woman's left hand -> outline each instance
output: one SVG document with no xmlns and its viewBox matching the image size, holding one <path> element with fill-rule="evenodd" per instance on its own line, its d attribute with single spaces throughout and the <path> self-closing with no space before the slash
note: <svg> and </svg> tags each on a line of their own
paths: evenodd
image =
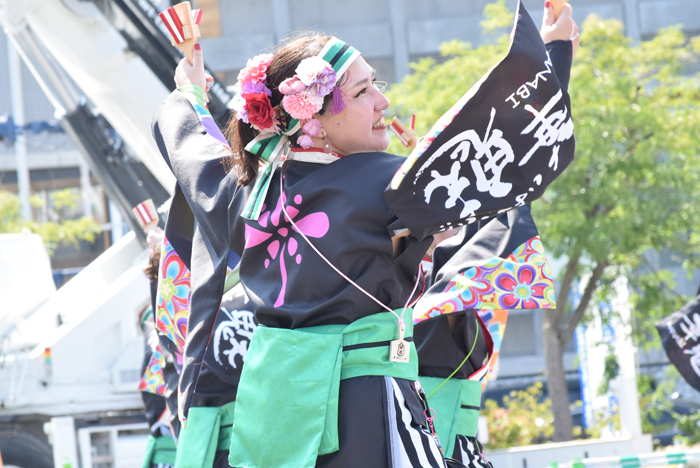
<svg viewBox="0 0 700 468">
<path fill-rule="evenodd" d="M 573 55 L 575 55 L 579 45 L 580 39 L 579 29 L 573 19 L 572 7 L 569 4 L 565 4 L 558 18 L 555 19 L 554 10 L 552 4 L 549 0 L 545 0 L 545 7 L 541 32 L 542 39 L 546 43 L 558 40 L 572 41 L 572 45 Z"/>
<path fill-rule="evenodd" d="M 177 66 L 174 79 L 177 87 L 179 88 L 188 84 L 193 84 L 201 86 L 205 91 L 209 91 L 210 88 L 208 83 L 212 83 L 214 79 L 211 75 L 207 74 L 204 69 L 203 54 L 200 44 L 196 44 L 193 53 L 193 63 L 191 66 L 186 58 L 183 58 Z"/>
</svg>

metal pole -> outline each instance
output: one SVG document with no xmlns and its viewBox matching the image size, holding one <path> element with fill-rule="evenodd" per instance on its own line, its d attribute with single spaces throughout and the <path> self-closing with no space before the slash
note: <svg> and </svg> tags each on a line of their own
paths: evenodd
<svg viewBox="0 0 700 468">
<path fill-rule="evenodd" d="M 83 208 L 83 216 L 88 217 L 92 217 L 93 212 L 92 207 L 90 195 L 91 186 L 90 181 L 90 176 L 89 167 L 85 159 L 81 157 L 80 164 L 80 172 L 81 192 Z"/>
<path fill-rule="evenodd" d="M 26 123 L 24 108 L 24 98 L 22 81 L 21 64 L 18 53 L 11 41 L 8 41 L 7 45 L 8 53 L 8 67 L 10 82 L 10 90 L 12 102 L 12 112 L 15 123 L 21 127 Z M 18 192 L 22 207 L 22 215 L 27 220 L 32 220 L 32 208 L 29 201 L 30 193 L 30 179 L 27 158 L 27 142 L 26 137 L 21 131 L 17 136 L 14 146 L 15 146 L 18 184 Z"/>
</svg>

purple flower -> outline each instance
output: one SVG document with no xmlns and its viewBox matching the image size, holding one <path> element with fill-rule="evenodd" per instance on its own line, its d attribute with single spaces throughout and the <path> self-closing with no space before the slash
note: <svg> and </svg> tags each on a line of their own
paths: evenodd
<svg viewBox="0 0 700 468">
<path fill-rule="evenodd" d="M 253 82 L 247 81 L 249 82 L 245 82 L 241 89 L 241 94 L 249 93 L 254 94 L 265 93 L 269 97 L 273 96 L 270 90 L 264 83 L 260 82 Z"/>
<path fill-rule="evenodd" d="M 317 76 L 315 81 L 309 87 L 312 92 L 318 96 L 324 96 L 328 95 L 332 91 L 336 84 L 337 77 L 335 71 L 329 66 L 325 66 L 322 70 Z"/>
</svg>

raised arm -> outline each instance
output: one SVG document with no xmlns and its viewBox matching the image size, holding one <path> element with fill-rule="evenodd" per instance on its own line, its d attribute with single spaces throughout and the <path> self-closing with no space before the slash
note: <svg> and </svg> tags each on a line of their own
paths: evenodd
<svg viewBox="0 0 700 468">
<path fill-rule="evenodd" d="M 201 48 L 196 48 L 194 54 L 194 64 L 190 67 L 185 58 L 178 68 L 176 76 L 179 89 L 172 93 L 158 110 L 152 124 L 153 136 L 162 155 L 174 174 L 200 228 L 209 240 L 216 245 L 228 244 L 228 211 L 229 203 L 236 188 L 236 178 L 234 173 L 227 173 L 224 163 L 231 154 L 228 144 L 207 109 L 204 100 L 204 89 L 206 85 Z"/>
<path fill-rule="evenodd" d="M 243 192 L 238 190 L 235 174 L 226 172 L 224 162 L 230 155 L 228 144 L 211 117 L 204 101 L 204 89 L 206 85 L 201 48 L 194 51 L 194 64 L 187 69 L 183 63 L 178 67 L 179 89 L 172 93 L 157 112 L 152 124 L 153 134 L 161 153 L 175 175 L 178 182 L 175 199 L 169 217 L 180 217 L 190 214 L 177 211 L 189 208 L 194 216 L 195 232 L 180 232 L 184 238 L 192 238 L 191 267 L 191 287 L 190 310 L 179 385 L 179 412 L 181 417 L 186 417 L 193 395 L 223 291 L 231 236 L 229 219 L 238 218 L 238 212 L 228 214 L 236 206 L 232 201 Z M 184 230 L 190 230 L 194 223 L 185 223 Z M 186 199 L 187 207 L 183 206 L 179 193 Z"/>
<path fill-rule="evenodd" d="M 575 147 L 574 130 L 567 90 L 571 44 L 558 44 L 560 36 L 568 26 L 567 41 L 576 26 L 570 18 L 566 22 L 567 7 L 548 34 L 554 41 L 546 48 L 537 28 L 520 3 L 509 53 L 476 84 L 433 126 L 395 176 L 385 194 L 388 203 L 398 218 L 398 222 L 389 227 L 392 236 L 407 228 L 417 239 L 491 218 L 539 198 L 548 186 L 573 160 Z M 554 52 L 555 58 L 548 55 L 548 49 Z"/>
<path fill-rule="evenodd" d="M 542 27 L 540 33 L 545 44 L 553 64 L 556 75 L 561 84 L 564 91 L 568 91 L 570 72 L 573 58 L 578 48 L 580 40 L 579 28 L 573 20 L 573 14 L 571 5 L 565 4 L 559 16 L 555 18 L 555 13 L 551 3 L 548 0 L 545 4 Z"/>
</svg>

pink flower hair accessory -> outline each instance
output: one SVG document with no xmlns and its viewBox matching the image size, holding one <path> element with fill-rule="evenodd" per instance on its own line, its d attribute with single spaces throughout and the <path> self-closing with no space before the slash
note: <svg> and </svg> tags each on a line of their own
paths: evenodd
<svg viewBox="0 0 700 468">
<path fill-rule="evenodd" d="M 317 136 L 321 132 L 322 126 L 320 121 L 312 118 L 302 125 L 302 129 L 303 135 L 297 139 L 297 144 L 303 148 L 308 149 L 314 146 L 314 143 L 312 137 Z"/>
<path fill-rule="evenodd" d="M 273 54 L 260 54 L 247 61 L 246 67 L 239 72 L 238 79 L 239 84 L 244 84 L 248 82 L 257 83 L 263 82 L 262 83 L 266 84 L 267 76 L 266 72 L 273 58 Z"/>
<path fill-rule="evenodd" d="M 284 97 L 282 103 L 285 110 L 293 119 L 311 119 L 315 113 L 320 111 L 323 105 L 323 98 L 332 92 L 337 83 L 337 75 L 328 62 L 317 56 L 304 59 L 300 62 L 295 71 L 296 75 L 284 81 L 279 88 Z"/>
<path fill-rule="evenodd" d="M 314 146 L 314 144 L 313 139 L 308 135 L 304 134 L 297 138 L 297 144 L 301 147 L 305 149 L 308 149 Z"/>
<path fill-rule="evenodd" d="M 319 134 L 322 128 L 322 124 L 319 120 L 315 119 L 311 119 L 301 127 L 304 133 L 310 136 L 315 136 Z"/>
<path fill-rule="evenodd" d="M 282 104 L 287 113 L 294 119 L 304 120 L 305 119 L 310 119 L 323 108 L 323 96 L 317 96 L 308 91 L 305 91 L 300 93 L 292 95 L 288 95 L 283 98 Z"/>
<path fill-rule="evenodd" d="M 281 94 L 285 95 L 294 95 L 302 92 L 307 91 L 308 87 L 296 76 L 294 76 L 283 81 L 278 88 Z"/>
</svg>

